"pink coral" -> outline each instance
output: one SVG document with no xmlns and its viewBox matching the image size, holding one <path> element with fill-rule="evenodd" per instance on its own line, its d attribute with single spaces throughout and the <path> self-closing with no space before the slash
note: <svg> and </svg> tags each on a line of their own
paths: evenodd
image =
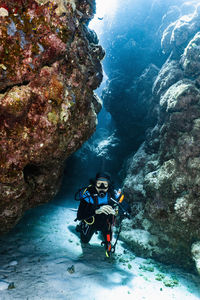
<svg viewBox="0 0 200 300">
<path fill-rule="evenodd" d="M 86 32 L 81 23 L 93 15 L 94 1 L 86 1 L 82 4 L 77 5 L 78 13 L 69 6 L 64 15 L 58 16 L 56 13 L 57 5 L 52 6 L 49 10 L 49 3 L 42 5 L 33 0 L 7 0 L 6 4 L 9 12 L 9 16 L 0 17 L 1 66 L 0 71 L 0 129 L 1 133 L 0 140 L 0 192 L 1 196 L 0 213 L 0 232 L 4 232 L 13 227 L 23 214 L 25 210 L 36 205 L 50 200 L 58 191 L 63 169 L 64 160 L 72 153 L 79 148 L 84 141 L 88 139 L 95 129 L 96 123 L 96 115 L 93 108 L 94 97 L 93 90 L 98 87 L 102 79 L 102 71 L 100 62 L 104 54 L 101 47 L 97 45 L 98 53 L 91 54 L 92 48 L 86 36 Z M 5 1 L 0 1 L 1 8 Z"/>
</svg>

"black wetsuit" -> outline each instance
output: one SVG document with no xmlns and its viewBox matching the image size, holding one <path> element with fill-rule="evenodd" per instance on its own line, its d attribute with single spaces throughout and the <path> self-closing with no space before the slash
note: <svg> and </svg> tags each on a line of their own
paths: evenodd
<svg viewBox="0 0 200 300">
<path fill-rule="evenodd" d="M 80 196 L 80 204 L 78 209 L 77 218 L 79 220 L 81 220 L 79 227 L 81 241 L 84 243 L 88 243 L 95 232 L 101 231 L 103 235 L 104 241 L 107 242 L 111 241 L 112 237 L 112 228 L 115 218 L 113 215 L 107 215 L 103 213 L 101 214 L 95 214 L 95 210 L 99 208 L 103 205 L 109 205 L 113 207 L 113 202 L 109 199 L 115 198 L 114 194 L 109 191 L 106 194 L 105 198 L 100 198 L 97 194 L 96 188 L 92 186 L 87 188 L 84 192 L 83 190 Z"/>
</svg>

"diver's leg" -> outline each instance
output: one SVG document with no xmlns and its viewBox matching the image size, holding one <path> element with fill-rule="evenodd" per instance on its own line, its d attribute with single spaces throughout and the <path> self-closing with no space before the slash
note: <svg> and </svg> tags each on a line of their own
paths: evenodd
<svg viewBox="0 0 200 300">
<path fill-rule="evenodd" d="M 104 222 L 101 222 L 101 230 L 103 237 L 105 241 L 108 239 L 111 241 L 112 240 L 113 230 L 112 228 L 113 226 L 112 216 L 106 216 L 108 217 L 104 219 Z M 109 234 L 109 238 L 108 236 Z"/>
<path fill-rule="evenodd" d="M 102 223 L 102 228 L 101 230 L 104 240 L 103 244 L 105 245 L 106 253 L 107 256 L 110 256 L 110 252 L 112 247 L 111 243 L 112 237 L 112 226 L 108 219 L 107 220 L 103 225 Z"/>
<path fill-rule="evenodd" d="M 80 238 L 83 243 L 88 243 L 92 237 L 95 231 L 95 227 L 93 225 L 89 225 L 83 221 L 82 220 L 83 224 L 82 222 L 81 227 Z"/>
</svg>

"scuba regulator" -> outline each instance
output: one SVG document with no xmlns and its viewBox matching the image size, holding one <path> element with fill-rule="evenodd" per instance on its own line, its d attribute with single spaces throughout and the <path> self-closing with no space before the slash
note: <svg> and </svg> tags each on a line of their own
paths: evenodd
<svg viewBox="0 0 200 300">
<path fill-rule="evenodd" d="M 104 179 L 100 180 L 100 179 L 96 181 L 96 183 L 95 187 L 98 193 L 98 195 L 100 198 L 104 198 L 105 197 L 108 190 L 109 185 L 108 181 L 105 181 L 105 179 L 103 180 Z"/>
</svg>

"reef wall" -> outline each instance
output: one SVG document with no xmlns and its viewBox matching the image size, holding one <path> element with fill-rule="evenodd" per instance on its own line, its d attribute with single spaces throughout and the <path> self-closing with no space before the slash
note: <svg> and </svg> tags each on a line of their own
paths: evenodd
<svg viewBox="0 0 200 300">
<path fill-rule="evenodd" d="M 39 0 L 0 0 L 0 234 L 10 230 L 18 221 L 26 210 L 39 204 L 49 201 L 57 192 L 59 188 L 63 170 L 63 165 L 66 158 L 80 147 L 91 135 L 95 131 L 96 123 L 96 115 L 101 108 L 101 104 L 93 92 L 100 84 L 102 79 L 102 70 L 100 61 L 104 56 L 104 52 L 98 42 L 94 33 L 88 30 L 87 25 L 95 11 L 95 0 L 57 0 L 53 1 Z"/>
<path fill-rule="evenodd" d="M 200 5 L 195 1 L 190 1 L 175 9 L 180 12 L 180 16 L 172 22 L 169 11 L 163 19 L 161 44 L 163 52 L 168 58 L 161 68 L 153 84 L 150 98 L 154 97 L 152 103 L 157 107 L 158 115 L 157 123 L 154 128 L 148 130 L 145 141 L 133 157 L 128 160 L 124 185 L 124 192 L 132 207 L 133 219 L 129 222 L 125 222 L 122 237 L 139 255 L 146 255 L 168 263 L 175 263 L 185 268 L 194 268 L 195 263 L 200 274 L 200 30 Z"/>
<path fill-rule="evenodd" d="M 156 100 L 152 94 L 152 86 L 157 76 L 160 69 L 167 58 L 167 55 L 162 53 L 161 45 L 160 41 L 162 36 L 163 27 L 169 22 L 175 20 L 180 14 L 180 9 L 176 7 L 169 10 L 170 5 L 175 1 L 170 0 L 166 1 L 158 0 L 154 1 L 150 0 L 133 1 L 127 0 L 127 6 L 120 5 L 119 11 L 109 27 L 109 23 L 102 39 L 102 43 L 106 49 L 106 56 L 104 62 L 105 71 L 108 76 L 108 84 L 102 95 L 104 106 L 111 115 L 116 131 L 116 137 L 120 141 L 118 147 L 113 148 L 112 153 L 113 168 L 113 173 L 118 173 L 126 158 L 134 153 L 145 139 L 145 131 L 156 124 L 157 116 Z M 168 13 L 168 21 L 164 17 Z M 109 36 L 109 32 L 114 33 Z"/>
</svg>

